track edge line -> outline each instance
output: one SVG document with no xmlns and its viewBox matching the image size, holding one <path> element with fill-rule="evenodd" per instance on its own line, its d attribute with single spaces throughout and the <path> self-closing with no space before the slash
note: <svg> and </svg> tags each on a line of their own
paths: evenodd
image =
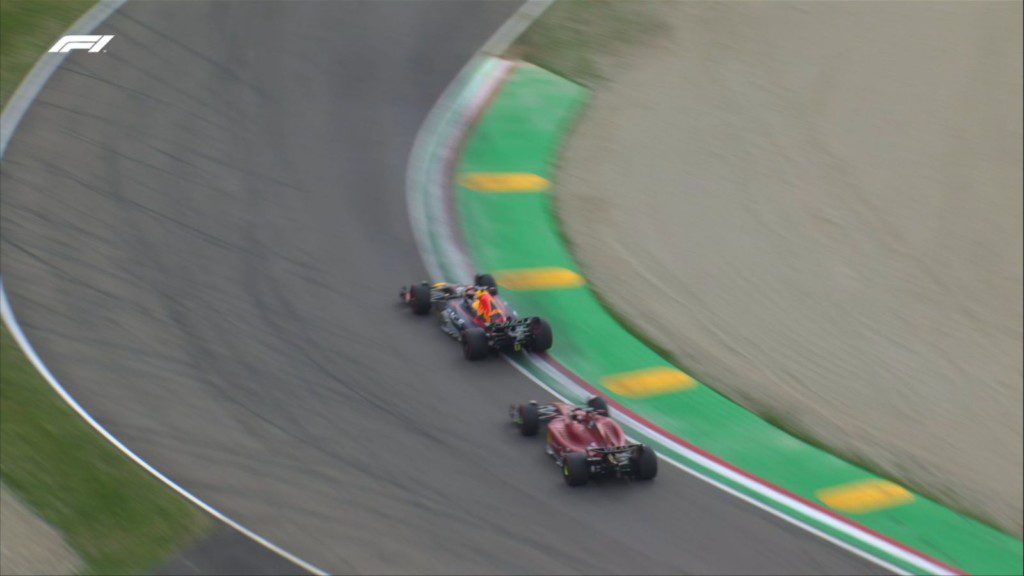
<svg viewBox="0 0 1024 576">
<path fill-rule="evenodd" d="M 328 572 L 298 557 L 242 525 L 182 487 L 132 451 L 86 411 L 60 383 L 39 356 L 23 331 L 12 308 L 0 274 L 0 316 L 22 351 L 36 370 L 68 406 L 106 440 L 130 459 L 185 499 L 264 548 L 312 574 L 327 576 Z M 18 126 L 51 76 L 61 65 L 68 53 L 52 54 L 44 53 L 17 87 L 0 114 L 0 157 L 1 161 Z M 101 0 L 66 30 L 64 35 L 84 35 L 92 31 L 120 8 L 128 0 Z"/>
<path fill-rule="evenodd" d="M 514 37 L 503 39 L 496 49 L 489 40 L 470 60 L 446 88 L 424 122 L 417 135 L 407 168 L 406 186 L 408 215 L 423 263 L 434 280 L 443 280 L 440 268 L 444 267 L 431 242 L 429 231 L 423 227 L 430 218 L 424 211 L 425 199 L 417 198 L 419 186 L 430 186 L 429 182 L 415 173 L 426 159 L 421 157 L 435 128 L 432 124 L 437 122 L 441 116 L 450 116 L 451 112 L 443 108 L 454 107 L 459 86 L 471 79 L 473 69 L 486 61 L 488 56 L 497 59 L 518 35 L 551 4 L 553 0 L 533 0 L 525 4 L 494 36 L 499 35 L 532 4 L 543 4 L 544 8 L 537 12 L 529 22 L 517 21 L 520 26 Z M 684 464 L 659 454 L 666 461 L 680 469 L 768 512 L 808 532 L 870 561 L 883 568 L 899 574 L 909 573 L 867 550 L 846 543 L 822 531 L 783 511 L 759 502 Z M 902 549 L 893 556 L 908 556 L 901 559 L 935 574 L 964 574 L 957 569 L 880 535 L 875 534 L 843 517 L 832 515 L 843 527 L 837 529 L 846 533 L 867 546 L 877 547 L 865 540 L 881 540 L 883 550 L 887 545 Z M 782 500 L 790 499 L 788 494 L 754 476 L 753 481 L 759 485 L 757 490 L 784 508 L 788 507 Z M 469 278 L 473 271 L 464 269 L 468 259 L 461 251 L 462 246 L 450 247 L 455 253 L 456 276 Z M 560 398 L 566 399 L 506 355 L 505 360 L 536 384 Z M 557 369 L 545 358 L 529 355 L 527 360 L 549 375 Z M 459 130 L 461 142 L 473 121 L 473 114 L 467 114 Z M 637 428 L 647 435 L 664 436 L 656 430 L 650 430 L 642 423 L 637 422 Z M 570 382 L 572 388 L 578 388 L 585 393 L 586 389 Z M 678 444 L 674 439 L 666 438 L 668 445 Z M 750 475 L 741 469 L 736 469 L 739 474 Z M 630 420 L 636 422 L 628 413 L 622 413 Z M 797 498 L 797 504 L 808 505 Z M 569 380 L 555 375 L 556 380 Z M 479 99 L 486 100 L 490 97 L 480 96 Z M 682 450 L 688 450 L 687 446 L 681 445 Z"/>
</svg>

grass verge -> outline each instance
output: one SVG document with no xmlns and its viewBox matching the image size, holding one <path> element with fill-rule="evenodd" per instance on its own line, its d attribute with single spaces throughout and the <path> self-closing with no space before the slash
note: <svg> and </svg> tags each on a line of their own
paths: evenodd
<svg viewBox="0 0 1024 576">
<path fill-rule="evenodd" d="M 94 0 L 4 0 L 0 5 L 0 101 L 5 103 L 35 62 L 70 25 L 95 4 Z"/>
<path fill-rule="evenodd" d="M 213 522 L 209 517 L 173 492 L 103 439 L 63 402 L 28 362 L 7 330 L 3 328 L 0 345 L 0 476 L 5 484 L 44 519 L 63 533 L 68 543 L 84 559 L 86 574 L 144 573 L 183 545 L 204 534 Z"/>
<path fill-rule="evenodd" d="M 212 528 L 213 519 L 177 495 L 113 447 L 65 404 L 29 363 L 5 327 L 0 332 L 0 479 L 41 517 L 62 532 L 67 542 L 82 557 L 86 574 L 144 573 Z M 0 5 L 0 100 L 4 105 L 35 61 L 66 29 L 95 3 L 90 0 L 4 0 Z"/>
</svg>

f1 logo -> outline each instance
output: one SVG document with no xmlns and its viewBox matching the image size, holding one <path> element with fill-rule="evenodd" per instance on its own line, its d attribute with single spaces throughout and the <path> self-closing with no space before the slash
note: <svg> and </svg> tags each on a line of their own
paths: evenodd
<svg viewBox="0 0 1024 576">
<path fill-rule="evenodd" d="M 66 53 L 75 50 L 87 50 L 91 53 L 99 53 L 112 39 L 115 35 L 69 35 L 63 37 L 52 46 L 48 51 L 50 53 Z"/>
</svg>

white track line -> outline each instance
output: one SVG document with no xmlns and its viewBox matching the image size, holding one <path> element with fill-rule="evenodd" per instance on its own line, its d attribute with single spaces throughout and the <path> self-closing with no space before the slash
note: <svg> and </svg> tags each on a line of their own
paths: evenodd
<svg viewBox="0 0 1024 576">
<path fill-rule="evenodd" d="M 446 97 L 453 99 L 457 107 L 461 104 L 471 108 L 488 99 L 490 95 L 485 91 L 495 91 L 501 84 L 495 81 L 503 72 L 503 68 L 483 66 L 477 69 L 478 76 L 490 76 L 490 78 L 468 78 L 466 90 L 477 89 L 482 93 L 470 95 L 465 102 L 458 102 L 460 95 L 446 90 L 437 106 L 442 124 L 452 122 L 462 124 L 458 129 L 445 131 L 440 158 L 445 159 L 457 151 L 469 125 L 466 121 L 473 118 L 473 114 L 462 114 L 457 110 L 444 110 Z M 910 574 L 891 563 L 823 532 L 798 519 L 727 486 L 718 481 L 659 452 L 659 458 L 677 468 L 837 546 L 896 574 Z M 422 259 L 434 281 L 447 280 L 440 276 L 441 265 L 433 259 L 438 258 L 429 247 L 429 231 L 424 229 L 416 230 L 416 226 L 427 226 L 430 220 L 424 212 L 424 203 L 416 199 L 415 184 L 410 180 L 408 204 L 415 212 L 410 214 Z M 440 237 L 445 245 L 443 249 L 449 257 L 448 262 L 457 278 L 469 279 L 473 273 L 468 257 L 459 250 L 459 244 L 452 241 L 450 231 L 439 231 Z M 531 356 L 529 361 L 569 390 L 573 391 L 582 399 L 590 394 L 542 360 Z M 428 189 L 439 196 L 427 199 L 426 204 L 442 203 L 444 197 L 442 188 L 449 179 L 433 171 L 437 167 L 428 167 L 426 171 L 429 179 Z M 573 402 L 504 354 L 503 359 L 530 380 L 554 396 L 566 402 Z M 629 418 L 628 425 L 672 448 L 677 448 L 677 444 Z M 433 220 L 434 224 L 447 222 L 443 210 L 439 209 Z M 418 168 L 410 162 L 410 176 Z M 750 488 L 760 492 L 765 492 L 758 484 Z M 625 419 L 621 412 L 615 411 L 618 418 Z M 416 143 L 417 148 L 421 143 L 418 136 Z M 448 164 L 442 159 L 436 164 Z M 424 163 L 430 160 L 422 157 Z M 434 130 L 440 126 L 430 126 Z M 424 149 L 429 145 L 423 142 Z"/>
<path fill-rule="evenodd" d="M 429 152 L 438 129 L 453 121 L 461 125 L 443 136 L 441 157 L 446 158 L 455 153 L 468 128 L 467 120 L 472 118 L 472 114 L 460 114 L 455 109 L 461 94 L 455 93 L 463 81 L 481 91 L 492 90 L 496 83 L 486 78 L 460 78 L 481 64 L 481 55 L 499 56 L 529 23 L 524 24 L 514 16 L 495 36 L 502 35 L 495 42 L 489 41 L 448 86 L 428 116 L 416 139 L 407 172 L 407 202 L 414 235 L 424 264 L 434 280 L 441 281 L 439 258 L 431 244 L 427 227 L 430 222 L 427 205 L 439 203 L 444 196 L 443 188 L 448 180 L 447 175 L 432 173 L 438 166 L 430 166 Z M 864 543 L 934 574 L 950 574 L 948 569 L 898 547 L 885 540 L 825 514 L 768 486 L 745 477 L 681 445 L 616 410 L 619 419 L 628 420 L 628 425 L 642 434 L 672 448 L 682 457 L 698 462 L 751 490 Z M 663 454 L 658 454 L 663 460 L 694 476 L 843 549 L 897 574 L 909 573 L 868 551 L 852 545 L 826 533 L 796 518 L 740 492 L 701 472 Z M 442 231 L 443 249 L 457 277 L 471 278 L 472 264 L 448 231 Z M 528 361 L 571 390 L 577 391 L 582 397 L 590 394 L 540 359 L 527 354 Z M 532 381 L 557 397 L 566 399 L 508 357 L 504 359 Z M 532 11 L 534 20 L 551 4 L 550 0 L 544 0 Z M 470 95 L 470 104 L 489 98 L 489 94 Z M 419 188 L 425 182 L 430 198 L 419 198 Z M 500 76 L 502 69 L 496 67 L 481 73 Z M 445 217 L 442 210 L 432 221 L 444 223 Z M 521 11 L 527 9 L 533 3 L 527 3 Z M 428 174 L 427 178 L 421 177 L 421 172 Z M 506 28 L 511 31 L 503 35 Z"/>
<path fill-rule="evenodd" d="M 312 574 L 323 575 L 327 572 L 283 549 L 224 514 L 173 481 L 132 451 L 90 415 L 66 390 L 46 366 L 27 338 L 17 320 L 0 277 L 0 315 L 19 346 L 35 368 L 66 403 L 94 429 L 129 458 L 179 494 L 211 515 L 265 548 Z M 43 54 L 12 96 L 0 115 L 0 158 L 1 160 L 18 125 L 43 87 L 68 54 Z M 79 19 L 67 30 L 66 34 L 82 35 L 88 34 L 119 8 L 127 0 L 101 0 L 97 5 Z"/>
<path fill-rule="evenodd" d="M 309 572 L 318 575 L 327 575 L 327 572 L 281 548 L 232 519 L 176 483 L 133 452 L 90 415 L 65 389 L 42 361 L 21 329 L 11 308 L 5 291 L 0 282 L 0 310 L 5 323 L 18 344 L 35 368 L 68 405 L 73 409 L 93 428 L 107 440 L 132 460 L 165 484 L 203 510 L 267 549 Z"/>
<path fill-rule="evenodd" d="M 468 81 L 475 68 L 486 61 L 487 56 L 499 56 L 505 52 L 512 42 L 552 5 L 555 0 L 527 0 L 481 47 L 460 70 L 447 86 L 431 109 L 416 135 L 406 170 L 406 189 L 407 211 L 415 241 L 421 255 L 421 259 L 430 277 L 440 281 L 443 275 L 433 252 L 426 254 L 431 244 L 426 220 L 427 214 L 422 205 L 422 198 L 412 191 L 414 184 L 423 180 L 419 173 L 429 173 L 432 169 L 441 171 L 436 176 L 441 180 L 434 185 L 442 185 L 445 179 L 443 162 L 431 164 L 430 152 L 437 131 L 453 123 L 449 115 L 455 110 L 444 110 L 448 104 L 459 97 L 458 90 L 463 80 Z M 456 260 L 455 265 L 462 275 L 471 274 L 472 266 L 466 256 L 456 252 L 452 257 Z M 461 128 L 469 119 L 464 118 L 455 124 Z M 444 152 L 446 157 L 455 152 L 450 148 Z M 449 238 L 447 243 L 454 244 L 453 239 Z"/>
<path fill-rule="evenodd" d="M 671 458 L 659 452 L 655 453 L 663 461 L 748 503 L 856 555 L 891 571 L 896 574 L 905 575 L 911 574 L 860 549 L 811 526 L 745 494 Z M 514 361 L 506 356 L 508 363 L 529 379 L 552 395 L 566 403 L 573 403 L 572 401 L 556 391 L 534 375 Z M 644 427 L 616 409 L 610 407 L 609 412 L 618 419 L 628 421 L 628 425 L 636 429 L 647 431 Z M 663 444 L 675 448 L 674 442 L 655 433 L 653 437 Z M 635 442 L 638 439 L 627 436 L 627 438 Z"/>
<path fill-rule="evenodd" d="M 953 574 L 945 567 L 932 563 L 929 559 L 915 555 L 873 534 L 864 531 L 834 516 L 829 515 L 785 493 L 779 492 L 772 487 L 752 479 L 673 440 L 637 421 L 623 412 L 613 409 L 628 426 L 670 448 L 684 459 L 694 462 L 747 489 L 767 497 L 784 506 L 835 530 L 846 534 L 870 546 L 934 574 Z M 567 388 L 585 397 L 591 394 L 542 359 L 534 356 L 527 356 L 528 361 Z M 841 544 L 845 549 L 854 550 L 859 555 L 879 565 L 898 573 L 907 573 L 865 550 L 851 548 L 849 544 Z M 718 481 L 673 459 L 672 464 L 683 469 L 719 487 Z M 782 516 L 793 523 L 821 536 L 821 532 L 808 526 L 797 518 Z M 528 374 L 535 382 L 539 379 L 532 374 Z M 830 541 L 839 543 L 832 537 L 826 537 Z M 515 365 L 511 358 L 505 357 L 509 362 Z M 776 509 L 773 514 L 783 514 Z"/>
<path fill-rule="evenodd" d="M 3 109 L 0 119 L 0 159 L 4 154 L 8 144 L 20 122 L 49 78 L 70 53 L 44 53 L 37 61 L 29 73 L 20 84 Z M 90 32 L 118 9 L 127 0 L 101 0 L 98 4 L 82 16 L 66 31 L 66 35 L 84 35 Z"/>
</svg>

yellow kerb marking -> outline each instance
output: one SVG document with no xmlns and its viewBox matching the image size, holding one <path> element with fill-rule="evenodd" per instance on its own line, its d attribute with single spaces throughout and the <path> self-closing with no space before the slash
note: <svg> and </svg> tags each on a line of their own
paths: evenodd
<svg viewBox="0 0 1024 576">
<path fill-rule="evenodd" d="M 657 367 L 610 375 L 602 378 L 602 384 L 613 393 L 633 397 L 663 394 L 693 388 L 696 384 L 694 379 L 680 370 L 667 367 Z"/>
<path fill-rule="evenodd" d="M 542 192 L 548 189 L 550 182 L 546 179 L 536 174 L 515 172 L 483 173 L 464 173 L 459 179 L 459 184 L 470 190 L 481 192 L 527 192 L 531 193 Z"/>
<path fill-rule="evenodd" d="M 513 290 L 535 290 L 573 288 L 582 286 L 587 282 L 581 275 L 569 269 L 554 267 L 524 269 L 499 271 L 494 273 L 495 279 L 500 286 Z"/>
<path fill-rule="evenodd" d="M 819 500 L 834 509 L 850 513 L 864 513 L 892 507 L 909 503 L 914 500 L 914 495 L 904 488 L 894 483 L 880 479 L 869 479 L 820 490 L 815 493 Z"/>
</svg>

